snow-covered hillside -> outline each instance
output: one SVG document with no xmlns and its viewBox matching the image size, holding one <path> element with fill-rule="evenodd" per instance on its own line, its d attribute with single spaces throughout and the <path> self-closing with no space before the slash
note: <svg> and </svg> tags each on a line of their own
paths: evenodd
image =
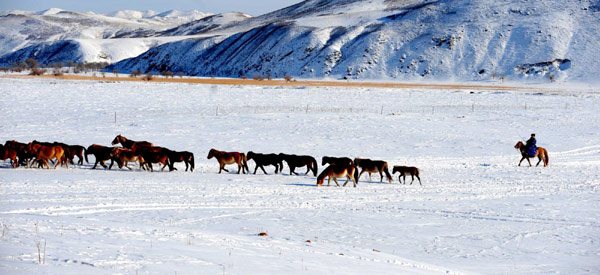
<svg viewBox="0 0 600 275">
<path fill-rule="evenodd" d="M 276 76 L 318 77 L 331 76 L 336 78 L 417 80 L 422 79 L 448 80 L 515 79 L 594 81 L 600 66 L 597 62 L 598 51 L 588 50 L 600 47 L 600 6 L 597 1 L 499 1 L 493 0 L 471 1 L 394 1 L 382 0 L 360 1 L 321 1 L 304 2 L 272 13 L 243 21 L 239 24 L 246 28 L 204 51 L 183 54 L 177 51 L 177 44 L 152 49 L 136 58 L 114 65 L 122 71 L 138 69 L 168 68 L 173 71 L 182 71 L 196 75 L 237 76 L 242 73 L 247 75 L 271 73 Z"/>
<path fill-rule="evenodd" d="M 54 170 L 11 168 L 9 162 L 0 161 L 0 274 L 403 274 L 600 274 L 600 129 L 600 91 L 591 89 L 465 90 L 441 90 L 356 88 L 220 86 L 148 82 L 69 81 L 53 79 L 0 79 L 0 144 L 7 139 L 53 141 L 89 146 L 94 143 L 108 146 L 117 134 L 180 151 L 185 150 L 195 153 L 195 172 L 186 172 L 183 163 L 176 164 L 180 171 L 150 173 L 136 169 L 91 170 L 93 163 Z M 276 176 L 272 166 L 265 168 L 270 175 L 238 175 L 236 166 L 229 166 L 231 173 L 218 174 L 218 162 L 206 158 L 210 148 L 232 151 L 271 153 L 281 152 L 312 155 L 320 161 L 323 156 L 364 157 L 388 161 L 390 165 L 419 166 L 424 186 L 399 184 L 396 173 L 393 183 L 380 183 L 379 175 L 363 175 L 357 188 L 317 187 L 314 175 L 290 176 L 288 165 Z M 549 149 L 550 167 L 517 167 L 520 155 L 512 146 L 533 131 L 538 135 L 538 145 Z M 256 165 L 250 159 L 249 168 L 253 171 Z M 269 237 L 257 236 L 264 231 Z"/>
<path fill-rule="evenodd" d="M 309 0 L 255 18 L 235 12 L 203 17 L 203 13 L 119 11 L 108 15 L 83 14 L 52 9 L 41 13 L 14 12 L 1 17 L 2 52 L 8 53 L 0 58 L 0 66 L 28 57 L 38 58 L 42 63 L 70 57 L 78 61 L 121 61 L 113 66 L 124 73 L 132 71 L 157 72 L 164 69 L 191 75 L 235 77 L 272 74 L 275 78 L 287 75 L 305 78 L 321 78 L 420 81 L 486 81 L 490 80 L 598 82 L 599 52 L 592 49 L 600 48 L 600 1 L 594 0 L 537 1 L 509 0 L 350 0 Z M 175 18 L 190 20 L 199 16 L 203 18 L 175 25 Z M 64 45 L 69 45 L 67 53 L 60 52 Z M 112 52 L 101 45 L 110 45 Z M 207 38 L 214 43 L 206 45 Z"/>
<path fill-rule="evenodd" d="M 38 12 L 14 11 L 4 11 L 0 17 L 0 63 L 6 65 L 12 62 L 20 62 L 29 57 L 36 58 L 42 63 L 61 61 L 113 62 L 139 55 L 154 46 L 175 40 L 155 37 L 157 33 L 211 15 L 195 11 L 170 11 L 162 13 L 153 12 L 119 11 L 108 15 L 74 12 L 57 9 L 49 9 Z M 133 38 L 128 40 L 115 40 L 115 38 Z"/>
</svg>

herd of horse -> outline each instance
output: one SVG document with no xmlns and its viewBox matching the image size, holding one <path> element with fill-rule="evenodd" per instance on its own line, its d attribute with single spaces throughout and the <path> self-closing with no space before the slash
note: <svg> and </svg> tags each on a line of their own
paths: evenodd
<svg viewBox="0 0 600 275">
<path fill-rule="evenodd" d="M 4 145 L 0 145 L 0 160 L 11 159 L 11 167 L 25 166 L 31 168 L 37 164 L 38 168 L 50 168 L 49 162 L 54 162 L 55 169 L 60 165 L 74 164 L 74 158 L 78 158 L 77 163 L 82 166 L 84 159 L 88 163 L 88 155 L 94 155 L 95 159 L 93 170 L 99 164 L 106 169 L 112 169 L 113 164 L 117 163 L 119 169 L 127 168 L 132 169 L 128 166 L 129 162 L 137 163 L 141 169 L 153 172 L 153 164 L 162 165 L 161 171 L 168 167 L 170 171 L 178 170 L 174 167 L 174 163 L 185 162 L 186 170 L 194 171 L 194 154 L 187 151 L 176 151 L 161 147 L 147 141 L 135 141 L 118 134 L 113 140 L 110 147 L 96 144 L 87 147 L 56 142 L 51 143 L 34 141 L 27 143 L 22 143 L 14 140 L 6 141 Z M 260 169 L 266 174 L 265 166 L 275 166 L 275 174 L 283 171 L 284 161 L 289 168 L 290 175 L 297 175 L 296 168 L 306 167 L 305 176 L 310 172 L 317 178 L 317 186 L 322 186 L 326 177 L 330 186 L 331 180 L 339 187 L 338 178 L 347 179 L 343 186 L 352 181 L 355 188 L 359 179 L 364 173 L 368 173 L 370 181 L 372 173 L 379 173 L 381 183 L 386 175 L 387 180 L 391 183 L 393 174 L 399 173 L 398 181 L 406 185 L 406 176 L 412 176 L 411 186 L 416 176 L 421 186 L 420 168 L 409 166 L 394 166 L 390 174 L 388 162 L 381 160 L 373 160 L 364 158 L 332 157 L 324 156 L 320 165 L 327 166 L 317 177 L 318 167 L 316 158 L 307 155 L 279 154 L 263 154 L 250 151 L 246 154 L 241 152 L 228 152 L 211 149 L 206 159 L 215 158 L 219 164 L 219 174 L 223 171 L 229 172 L 225 166 L 236 163 L 238 167 L 237 173 L 250 173 L 247 162 L 252 159 L 256 164 L 254 175 Z M 548 165 L 549 158 L 547 150 L 539 146 L 535 156 L 528 156 L 525 147 L 520 140 L 513 148 L 520 150 L 522 158 L 519 164 L 526 159 L 531 167 L 530 158 L 538 157 L 537 167 L 543 160 L 544 166 Z M 110 160 L 110 166 L 105 164 Z M 118 143 L 122 146 L 115 147 Z"/>
<path fill-rule="evenodd" d="M 153 171 L 153 164 L 163 164 L 161 172 L 168 166 L 170 171 L 178 170 L 173 165 L 178 162 L 184 162 L 186 166 L 186 171 L 194 171 L 194 157 L 193 153 L 185 151 L 179 152 L 155 145 L 146 141 L 132 141 L 118 134 L 111 143 L 111 145 L 121 144 L 121 147 L 112 147 L 94 144 L 86 148 L 79 145 L 70 145 L 58 142 L 52 142 L 54 143 L 34 141 L 27 143 L 22 143 L 14 140 L 6 141 L 4 145 L 0 145 L 0 158 L 3 160 L 10 159 L 14 168 L 21 166 L 25 166 L 31 168 L 37 164 L 38 168 L 50 168 L 49 162 L 55 161 L 55 169 L 60 165 L 64 165 L 68 168 L 69 163 L 74 164 L 75 157 L 78 157 L 77 163 L 83 166 L 83 159 L 88 163 L 88 155 L 94 155 L 95 159 L 93 170 L 99 164 L 103 167 L 109 169 L 116 163 L 120 169 L 125 168 L 132 169 L 128 165 L 129 162 L 138 162 L 141 169 Z M 109 166 L 105 165 L 108 160 L 112 161 Z"/>
</svg>

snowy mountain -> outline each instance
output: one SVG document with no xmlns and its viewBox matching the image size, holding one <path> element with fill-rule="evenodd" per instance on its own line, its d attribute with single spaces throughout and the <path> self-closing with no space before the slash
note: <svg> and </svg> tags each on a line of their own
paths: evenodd
<svg viewBox="0 0 600 275">
<path fill-rule="evenodd" d="M 139 55 L 153 46 L 172 41 L 174 39 L 154 38 L 156 33 L 211 15 L 195 11 L 184 12 L 180 11 L 171 11 L 163 13 L 151 12 L 121 11 L 108 15 L 97 14 L 90 12 L 85 13 L 66 11 L 54 8 L 38 12 L 16 11 L 3 11 L 0 15 L 0 63 L 6 64 L 29 57 L 39 58 L 42 63 L 58 61 L 86 61 L 95 62 L 100 61 L 113 62 Z M 70 45 L 67 49 L 69 53 L 61 52 L 64 45 Z M 134 38 L 130 40 L 115 40 L 115 38 Z"/>
<path fill-rule="evenodd" d="M 600 0 L 535 1 L 507 0 L 309 0 L 257 17 L 252 17 L 239 13 L 229 13 L 209 16 L 174 26 L 155 18 L 186 17 L 174 11 L 164 13 L 124 11 L 102 16 L 114 20 L 123 20 L 132 25 L 120 23 L 118 28 L 111 28 L 111 24 L 103 23 L 102 31 L 80 31 L 79 35 L 87 34 L 85 43 L 63 34 L 63 26 L 35 24 L 39 19 L 83 15 L 64 11 L 47 11 L 54 16 L 44 16 L 20 13 L 0 17 L 4 26 L 14 25 L 18 22 L 39 26 L 34 29 L 30 27 L 11 28 L 32 40 L 41 41 L 27 49 L 18 43 L 22 38 L 12 41 L 9 35 L 3 35 L 3 47 L 23 50 L 0 57 L 1 64 L 31 55 L 41 59 L 56 59 L 59 53 L 55 52 L 65 40 L 72 39 L 80 49 L 74 53 L 82 60 L 106 60 L 114 62 L 122 60 L 111 67 L 126 72 L 136 70 L 156 72 L 167 70 L 195 75 L 232 77 L 270 74 L 276 78 L 286 75 L 309 78 L 361 79 L 438 80 L 473 81 L 495 79 L 548 81 L 563 80 L 588 82 L 597 80 L 596 73 L 600 68 L 596 61 L 600 54 L 592 49 L 600 48 Z M 135 50 L 122 51 L 121 43 L 135 44 Z M 77 19 L 79 26 L 87 24 L 90 19 Z M 99 15 L 85 14 L 97 20 Z"/>
</svg>

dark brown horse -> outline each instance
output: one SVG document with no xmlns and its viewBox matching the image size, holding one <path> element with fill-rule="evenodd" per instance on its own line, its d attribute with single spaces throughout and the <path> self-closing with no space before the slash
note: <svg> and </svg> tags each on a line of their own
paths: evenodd
<svg viewBox="0 0 600 275">
<path fill-rule="evenodd" d="M 275 174 L 282 170 L 283 166 L 283 159 L 280 155 L 276 154 L 267 154 L 255 153 L 250 150 L 247 154 L 247 160 L 253 160 L 256 164 L 254 172 L 255 175 L 259 167 L 266 175 L 267 173 L 264 168 L 264 166 L 272 165 L 275 166 Z"/>
<path fill-rule="evenodd" d="M 53 144 L 62 146 L 64 150 L 66 147 L 65 153 L 67 158 L 71 164 L 74 164 L 74 158 L 76 155 L 79 159 L 77 163 L 80 165 L 83 165 L 83 161 L 84 159 L 83 155 L 85 154 L 86 148 L 82 146 L 78 145 L 70 145 L 58 142 L 55 141 Z"/>
<path fill-rule="evenodd" d="M 105 161 L 110 160 L 111 160 L 112 156 L 112 151 L 114 147 L 108 147 L 96 144 L 93 144 L 88 147 L 85 153 L 85 158 L 87 163 L 88 159 L 88 157 L 87 156 L 91 154 L 95 156 L 95 163 L 92 169 L 95 169 L 98 163 L 100 163 L 102 167 L 107 168 Z"/>
<path fill-rule="evenodd" d="M 12 148 L 4 146 L 5 145 L 0 145 L 0 160 L 3 160 L 10 159 L 12 163 L 11 162 L 11 166 L 14 168 L 16 168 L 18 167 L 18 163 L 17 156 L 18 155 L 16 150 Z"/>
<path fill-rule="evenodd" d="M 174 151 L 170 150 L 168 153 L 169 165 L 169 169 L 170 171 L 177 170 L 173 165 L 177 162 L 184 162 L 186 166 L 186 170 L 184 171 L 188 171 L 188 167 L 192 173 L 195 167 L 194 160 L 194 154 L 190 152 L 186 151 Z"/>
<path fill-rule="evenodd" d="M 527 149 L 524 145 L 522 141 L 520 141 L 513 147 L 516 149 L 520 150 L 522 157 L 520 161 L 518 166 L 520 166 L 522 161 L 526 158 L 531 168 L 532 165 L 529 158 L 533 158 L 538 157 L 539 160 L 536 166 L 538 166 L 542 160 L 544 163 L 544 167 L 547 167 L 549 162 L 549 157 L 548 152 L 545 148 L 539 147 L 537 147 L 537 151 L 535 155 L 534 156 L 530 156 L 526 153 Z"/>
<path fill-rule="evenodd" d="M 407 183 L 406 182 L 406 175 L 410 175 L 412 177 L 411 186 L 414 181 L 414 179 L 415 175 L 419 181 L 420 185 L 422 185 L 420 177 L 420 169 L 416 167 L 400 166 L 394 166 L 393 169 L 392 174 L 399 173 L 400 173 L 399 178 L 398 177 L 399 182 L 402 182 L 401 178 L 405 179 L 403 184 Z"/>
<path fill-rule="evenodd" d="M 358 179 L 364 172 L 368 172 L 370 181 L 371 179 L 371 173 L 379 173 L 381 178 L 380 182 L 384 181 L 383 180 L 383 173 L 385 173 L 390 183 L 393 181 L 388 167 L 388 163 L 384 161 L 367 159 L 355 158 L 354 163 L 356 166 L 361 168 L 361 172 L 359 174 Z"/>
<path fill-rule="evenodd" d="M 161 169 L 162 172 L 169 164 L 169 154 L 170 150 L 166 148 L 157 146 L 138 146 L 137 144 L 133 147 L 132 151 L 137 154 L 141 155 L 144 161 L 143 163 L 148 167 L 151 172 L 153 172 L 153 168 L 152 163 L 158 163 L 164 165 Z"/>
<path fill-rule="evenodd" d="M 236 152 L 230 152 L 220 151 L 215 149 L 211 149 L 208 154 L 207 159 L 216 158 L 219 163 L 220 168 L 219 173 L 223 170 L 229 172 L 225 167 L 225 165 L 237 163 L 238 167 L 238 175 L 240 172 L 246 173 L 250 173 L 247 164 L 247 158 L 244 153 Z"/>
<path fill-rule="evenodd" d="M 305 155 L 301 155 L 285 154 L 281 153 L 278 155 L 282 156 L 283 160 L 287 163 L 290 169 L 290 175 L 294 174 L 295 175 L 299 175 L 294 172 L 295 168 L 307 166 L 307 172 L 304 174 L 307 175 L 311 170 L 316 177 L 318 170 L 317 162 L 314 157 Z"/>
<path fill-rule="evenodd" d="M 27 167 L 29 166 L 29 161 L 35 157 L 35 155 L 26 151 L 27 144 L 25 143 L 18 142 L 14 140 L 10 140 L 12 141 L 6 141 L 4 145 L 6 148 L 10 148 L 16 151 L 19 164 L 17 165 L 23 165 Z"/>
<path fill-rule="evenodd" d="M 328 187 L 332 179 L 333 179 L 337 186 L 340 186 L 338 182 L 337 183 L 337 178 L 347 178 L 346 182 L 342 185 L 345 186 L 351 179 L 354 184 L 354 187 L 357 187 L 357 183 L 355 178 L 353 176 L 355 169 L 354 165 L 343 165 L 331 164 L 322 171 L 317 178 L 317 186 L 322 186 L 326 177 L 328 177 Z"/>
<path fill-rule="evenodd" d="M 120 143 L 124 148 L 132 149 L 134 145 L 152 147 L 153 145 L 152 143 L 145 141 L 137 141 L 131 140 L 126 138 L 121 135 L 117 135 L 113 140 L 110 145 L 115 145 Z"/>
</svg>

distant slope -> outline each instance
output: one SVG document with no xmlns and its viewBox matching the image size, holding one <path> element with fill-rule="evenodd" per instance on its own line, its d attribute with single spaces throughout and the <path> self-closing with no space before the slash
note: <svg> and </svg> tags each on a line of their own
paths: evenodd
<svg viewBox="0 0 600 275">
<path fill-rule="evenodd" d="M 9 63 L 16 57 L 31 57 L 39 59 L 43 63 L 60 57 L 67 60 L 61 61 L 72 61 L 82 59 L 81 61 L 98 61 L 115 62 L 125 58 L 136 56 L 152 47 L 166 42 L 173 41 L 173 39 L 153 39 L 125 41 L 121 40 L 109 41 L 109 39 L 120 38 L 142 38 L 155 37 L 156 33 L 211 15 L 195 11 L 170 11 L 162 13 L 152 12 L 123 11 L 115 12 L 112 16 L 99 14 L 72 12 L 54 8 L 38 12 L 16 11 L 5 11 L 0 13 L 0 63 L 4 64 Z M 116 48 L 115 43 L 124 42 L 122 47 L 134 45 L 132 50 L 126 49 L 119 52 L 128 54 L 123 55 L 119 54 L 113 55 L 115 51 L 102 47 L 107 44 L 109 48 Z M 66 44 L 73 46 L 68 49 L 74 55 L 70 57 L 67 53 L 52 52 L 52 49 L 57 49 Z M 85 44 L 80 51 L 75 48 Z M 93 44 L 94 47 L 86 47 Z"/>
</svg>

